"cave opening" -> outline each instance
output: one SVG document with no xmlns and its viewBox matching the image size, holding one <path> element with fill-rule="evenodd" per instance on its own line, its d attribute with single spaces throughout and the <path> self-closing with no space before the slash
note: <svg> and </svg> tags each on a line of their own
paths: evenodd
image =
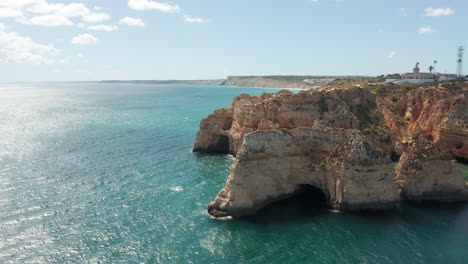
<svg viewBox="0 0 468 264">
<path fill-rule="evenodd" d="M 214 145 L 207 151 L 213 153 L 217 153 L 224 154 L 229 153 L 229 140 L 228 136 L 220 135 L 219 134 L 219 138 L 215 145 Z"/>
<path fill-rule="evenodd" d="M 390 159 L 391 157 L 392 162 L 397 163 L 398 163 L 401 156 L 397 153 L 398 152 L 393 151 L 391 153 Z"/>
<path fill-rule="evenodd" d="M 321 189 L 311 185 L 302 184 L 297 186 L 296 191 L 292 194 L 285 197 L 275 202 L 271 203 L 262 209 L 254 216 L 249 220 L 260 224 L 273 223 L 284 224 L 303 220 L 307 221 L 316 216 L 328 213 L 329 206 L 328 205 L 328 197 Z"/>
<path fill-rule="evenodd" d="M 311 206 L 318 207 L 322 207 L 327 205 L 327 197 L 323 191 L 319 188 L 316 187 L 312 185 L 305 184 L 301 184 L 297 186 L 296 190 L 293 195 L 292 199 L 297 201 L 302 205 L 310 207 Z"/>
</svg>

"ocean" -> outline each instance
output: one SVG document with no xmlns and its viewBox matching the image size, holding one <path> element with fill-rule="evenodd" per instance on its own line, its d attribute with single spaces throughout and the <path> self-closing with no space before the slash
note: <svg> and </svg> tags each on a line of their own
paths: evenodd
<svg viewBox="0 0 468 264">
<path fill-rule="evenodd" d="M 201 119 L 217 108 L 227 107 L 233 97 L 241 93 L 256 95 L 277 90 L 253 89 L 209 86 L 79 83 L 52 83 L 48 84 L 0 84 L 0 263 L 323 263 L 466 263 L 468 256 L 468 204 L 401 205 L 393 211 L 370 213 L 338 213 L 329 211 L 321 201 L 305 195 L 280 202 L 251 217 L 221 221 L 210 218 L 206 211 L 207 205 L 224 185 L 233 157 L 226 155 L 204 155 L 191 152 Z"/>
</svg>

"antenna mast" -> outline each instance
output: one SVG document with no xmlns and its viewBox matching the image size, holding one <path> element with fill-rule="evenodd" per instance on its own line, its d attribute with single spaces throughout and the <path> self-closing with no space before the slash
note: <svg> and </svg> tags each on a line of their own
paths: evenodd
<svg viewBox="0 0 468 264">
<path fill-rule="evenodd" d="M 457 73 L 459 77 L 462 77 L 463 73 L 463 55 L 465 47 L 465 45 L 461 46 L 457 46 L 457 51 L 458 49 L 457 55 L 458 59 L 457 60 Z"/>
</svg>

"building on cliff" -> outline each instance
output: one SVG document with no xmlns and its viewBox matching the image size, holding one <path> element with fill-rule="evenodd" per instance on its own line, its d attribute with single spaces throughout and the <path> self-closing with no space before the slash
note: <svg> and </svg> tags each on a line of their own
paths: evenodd
<svg viewBox="0 0 468 264">
<path fill-rule="evenodd" d="M 403 83 L 422 83 L 433 82 L 437 80 L 436 75 L 432 73 L 430 73 L 420 72 L 419 63 L 416 63 L 412 73 L 405 73 L 400 76 L 402 76 L 402 80 L 398 82 Z"/>
<path fill-rule="evenodd" d="M 435 68 L 431 66 L 431 72 L 427 73 L 428 72 L 420 72 L 419 63 L 420 62 L 417 62 L 414 68 L 412 73 L 405 73 L 401 74 L 401 80 L 397 80 L 391 79 L 385 81 L 388 82 L 392 82 L 397 84 L 402 83 L 427 83 L 441 81 L 446 81 L 455 80 L 458 78 L 457 74 L 450 74 L 432 73 L 432 69 L 434 69 Z"/>
<path fill-rule="evenodd" d="M 447 74 L 436 73 L 435 75 L 436 75 L 438 81 L 446 81 L 455 80 L 459 78 L 460 77 L 456 74 L 449 74 L 445 73 Z"/>
</svg>

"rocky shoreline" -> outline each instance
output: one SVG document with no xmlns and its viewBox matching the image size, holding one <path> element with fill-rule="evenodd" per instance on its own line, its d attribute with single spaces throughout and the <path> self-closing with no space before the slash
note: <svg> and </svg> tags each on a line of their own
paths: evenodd
<svg viewBox="0 0 468 264">
<path fill-rule="evenodd" d="M 329 85 L 316 90 L 301 91 L 297 94 L 284 90 L 274 94 L 265 93 L 258 97 L 242 94 L 235 98 L 228 108 L 220 109 L 202 120 L 194 148 L 194 152 L 233 154 L 237 158 L 232 166 L 225 186 L 208 207 L 209 214 L 216 217 L 232 216 L 237 217 L 253 214 L 268 204 L 294 194 L 302 186 L 312 186 L 319 189 L 324 193 L 330 208 L 343 211 L 368 210 L 380 210 L 392 208 L 401 200 L 418 202 L 427 201 L 447 202 L 468 200 L 468 189 L 460 167 L 453 159 L 468 161 L 468 83 L 461 82 L 454 86 L 407 87 L 387 85 L 380 87 L 344 87 Z M 394 168 L 391 162 L 399 159 L 398 165 Z"/>
</svg>

